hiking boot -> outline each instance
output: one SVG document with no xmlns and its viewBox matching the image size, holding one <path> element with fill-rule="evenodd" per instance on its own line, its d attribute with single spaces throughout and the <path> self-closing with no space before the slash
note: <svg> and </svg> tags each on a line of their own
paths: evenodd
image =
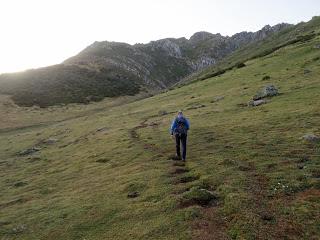
<svg viewBox="0 0 320 240">
<path fill-rule="evenodd" d="M 174 160 L 181 160 L 181 157 L 177 155 L 172 158 Z"/>
</svg>

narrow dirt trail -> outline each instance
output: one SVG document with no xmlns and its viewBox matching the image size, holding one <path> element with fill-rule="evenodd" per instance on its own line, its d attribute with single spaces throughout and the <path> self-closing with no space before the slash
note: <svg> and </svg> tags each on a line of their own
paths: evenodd
<svg viewBox="0 0 320 240">
<path fill-rule="evenodd" d="M 165 156 L 167 153 L 162 149 L 161 149 L 154 144 L 149 143 L 143 140 L 139 134 L 137 130 L 149 127 L 155 126 L 155 124 L 148 124 L 147 121 L 149 120 L 145 119 L 137 126 L 129 130 L 129 134 L 134 143 L 141 145 L 144 149 L 150 151 L 154 153 L 156 153 L 161 157 L 165 157 Z"/>
<path fill-rule="evenodd" d="M 133 128 L 129 131 L 129 135 L 134 142 L 138 144 L 146 150 L 150 151 L 157 154 L 162 157 L 166 157 L 172 160 L 171 166 L 168 170 L 168 176 L 172 185 L 174 189 L 172 194 L 179 196 L 190 189 L 187 184 L 191 183 L 199 179 L 202 176 L 197 176 L 187 175 L 191 172 L 189 168 L 185 162 L 175 160 L 168 152 L 160 148 L 154 144 L 150 144 L 142 139 L 138 132 L 138 130 L 149 127 L 153 127 L 158 126 L 154 123 L 147 123 L 148 119 L 145 119 L 137 126 Z M 190 222 L 190 226 L 192 230 L 192 239 L 196 239 L 207 240 L 211 239 L 216 240 L 226 240 L 230 239 L 227 235 L 226 231 L 227 229 L 227 225 L 224 219 L 220 215 L 217 210 L 217 206 L 209 206 L 202 206 L 201 214 L 204 215 L 200 218 L 197 218 Z M 180 204 L 179 208 L 186 208 L 196 204 L 188 205 L 188 204 L 184 206 Z"/>
<path fill-rule="evenodd" d="M 268 179 L 263 175 L 259 173 L 253 163 L 243 163 L 246 167 L 240 170 L 244 172 L 247 177 L 246 189 L 245 190 L 248 194 L 251 204 L 245 211 L 248 211 L 262 220 L 265 224 L 257 226 L 256 233 L 256 239 L 265 239 L 265 236 L 270 236 L 274 239 L 283 239 L 285 232 L 290 229 L 290 224 L 286 221 L 281 220 L 281 222 L 274 224 L 276 214 L 274 205 L 268 194 Z M 208 206 L 201 209 L 202 217 L 192 221 L 191 226 L 193 234 L 192 239 L 214 240 L 226 240 L 231 238 L 227 235 L 228 227 L 234 220 L 224 218 L 219 211 L 219 206 Z M 172 166 L 168 170 L 168 177 L 172 180 L 169 182 L 174 186 L 173 195 L 180 195 L 189 190 L 185 185 L 189 183 L 198 180 L 200 176 L 184 178 L 184 174 L 189 174 L 190 170 L 184 162 L 172 161 Z M 170 160 L 170 154 L 154 144 L 150 143 L 142 138 L 138 131 L 141 129 L 151 127 L 155 127 L 159 126 L 155 122 L 148 123 L 148 119 L 144 119 L 139 125 L 129 130 L 129 134 L 131 139 L 145 150 L 156 154 L 161 157 L 166 157 Z"/>
</svg>

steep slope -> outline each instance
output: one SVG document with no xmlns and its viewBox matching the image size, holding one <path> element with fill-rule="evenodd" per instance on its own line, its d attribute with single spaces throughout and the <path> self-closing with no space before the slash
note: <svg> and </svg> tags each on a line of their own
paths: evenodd
<svg viewBox="0 0 320 240">
<path fill-rule="evenodd" d="M 188 40 L 184 38 L 175 39 L 171 38 L 155 41 L 145 44 L 130 45 L 125 43 L 110 42 L 106 41 L 94 43 L 75 56 L 58 65 L 14 74 L 4 74 L 0 76 L 0 92 L 12 95 L 15 102 L 20 105 L 27 106 L 38 105 L 42 107 L 63 103 L 98 101 L 105 97 L 136 94 L 140 92 L 156 92 L 162 89 L 166 89 L 179 81 L 184 77 L 194 72 L 215 64 L 236 50 L 250 43 L 257 42 L 268 37 L 281 30 L 288 28 L 289 24 L 280 24 L 272 27 L 267 26 L 255 33 L 243 32 L 230 37 L 225 37 L 218 34 L 203 32 L 196 33 Z"/>
<path fill-rule="evenodd" d="M 302 139 L 305 134 L 320 136 L 320 35 L 306 41 L 294 43 L 279 49 L 273 53 L 244 62 L 246 67 L 233 69 L 220 76 L 208 78 L 152 97 L 119 106 L 112 106 L 79 118 L 64 121 L 45 126 L 12 129 L 0 134 L 0 237 L 7 239 L 162 239 L 320 239 L 319 221 L 320 217 L 319 142 Z M 170 156 L 174 151 L 174 144 L 168 136 L 168 127 L 178 108 L 183 110 L 192 123 L 188 139 L 189 148 L 186 166 L 171 160 Z M 264 85 L 273 84 L 279 89 L 279 95 L 268 99 L 265 104 L 255 107 L 248 107 L 247 103 Z M 208 195 L 208 191 L 215 195 L 210 203 L 204 201 Z M 49 114 L 47 109 L 36 109 L 40 116 Z M 317 35 L 320 31 L 319 24 L 312 29 Z M 16 117 L 24 125 L 24 120 L 18 113 Z"/>
</svg>

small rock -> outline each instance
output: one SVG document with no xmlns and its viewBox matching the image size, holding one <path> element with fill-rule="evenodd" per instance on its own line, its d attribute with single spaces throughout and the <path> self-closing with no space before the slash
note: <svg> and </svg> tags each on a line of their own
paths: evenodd
<svg viewBox="0 0 320 240">
<path fill-rule="evenodd" d="M 41 150 L 41 148 L 39 147 L 33 147 L 22 151 L 18 153 L 18 155 L 23 156 L 27 155 L 32 154 Z"/>
<path fill-rule="evenodd" d="M 307 69 L 304 69 L 304 74 L 308 74 L 311 73 L 311 70 Z"/>
<path fill-rule="evenodd" d="M 107 130 L 107 127 L 100 127 L 102 128 L 99 128 L 95 131 L 98 132 L 102 132 Z"/>
<path fill-rule="evenodd" d="M 26 182 L 18 181 L 20 182 L 16 182 L 14 185 L 14 187 L 21 187 L 27 185 L 27 183 Z"/>
<path fill-rule="evenodd" d="M 15 234 L 24 232 L 26 229 L 27 231 L 27 229 L 26 225 L 18 225 L 18 226 L 13 228 L 12 230 L 12 234 L 13 232 Z"/>
<path fill-rule="evenodd" d="M 97 160 L 96 161 L 96 162 L 101 163 L 106 163 L 110 161 L 110 159 L 106 158 L 101 158 Z"/>
<path fill-rule="evenodd" d="M 54 138 L 50 138 L 45 140 L 42 142 L 45 144 L 51 145 L 54 144 L 59 140 Z"/>
<path fill-rule="evenodd" d="M 168 112 L 164 110 L 160 110 L 158 113 L 159 116 L 163 116 L 168 114 Z"/>
<path fill-rule="evenodd" d="M 307 134 L 305 135 L 301 138 L 309 142 L 316 143 L 320 142 L 320 137 L 316 135 L 312 134 Z"/>
<path fill-rule="evenodd" d="M 128 193 L 127 197 L 130 198 L 135 198 L 139 196 L 141 194 L 139 192 L 136 191 Z"/>
<path fill-rule="evenodd" d="M 317 44 L 313 47 L 316 49 L 320 49 L 320 44 Z"/>
<path fill-rule="evenodd" d="M 273 85 L 268 85 L 264 87 L 258 92 L 257 93 L 253 98 L 254 101 L 259 100 L 266 97 L 270 97 L 278 95 L 278 89 Z"/>
<path fill-rule="evenodd" d="M 298 164 L 297 165 L 298 170 L 299 169 L 303 169 L 304 168 L 304 164 L 300 163 Z"/>
<path fill-rule="evenodd" d="M 224 96 L 218 96 L 214 98 L 214 99 L 210 102 L 213 103 L 220 101 L 224 99 Z"/>
<path fill-rule="evenodd" d="M 264 81 L 272 79 L 271 78 L 271 77 L 267 75 L 268 76 L 265 76 L 261 79 Z"/>
<path fill-rule="evenodd" d="M 266 100 L 262 99 L 258 100 L 253 100 L 248 102 L 248 106 L 252 106 L 253 107 L 258 106 L 264 104 L 268 103 L 267 102 Z"/>
</svg>

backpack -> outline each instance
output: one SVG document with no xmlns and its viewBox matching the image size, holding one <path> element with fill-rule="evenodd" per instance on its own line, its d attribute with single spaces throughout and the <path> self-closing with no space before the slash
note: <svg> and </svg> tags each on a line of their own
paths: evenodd
<svg viewBox="0 0 320 240">
<path fill-rule="evenodd" d="M 176 118 L 176 126 L 177 126 L 175 130 L 176 133 L 179 134 L 187 134 L 187 129 L 188 131 L 187 126 L 186 120 L 183 116 L 182 118 Z"/>
</svg>

